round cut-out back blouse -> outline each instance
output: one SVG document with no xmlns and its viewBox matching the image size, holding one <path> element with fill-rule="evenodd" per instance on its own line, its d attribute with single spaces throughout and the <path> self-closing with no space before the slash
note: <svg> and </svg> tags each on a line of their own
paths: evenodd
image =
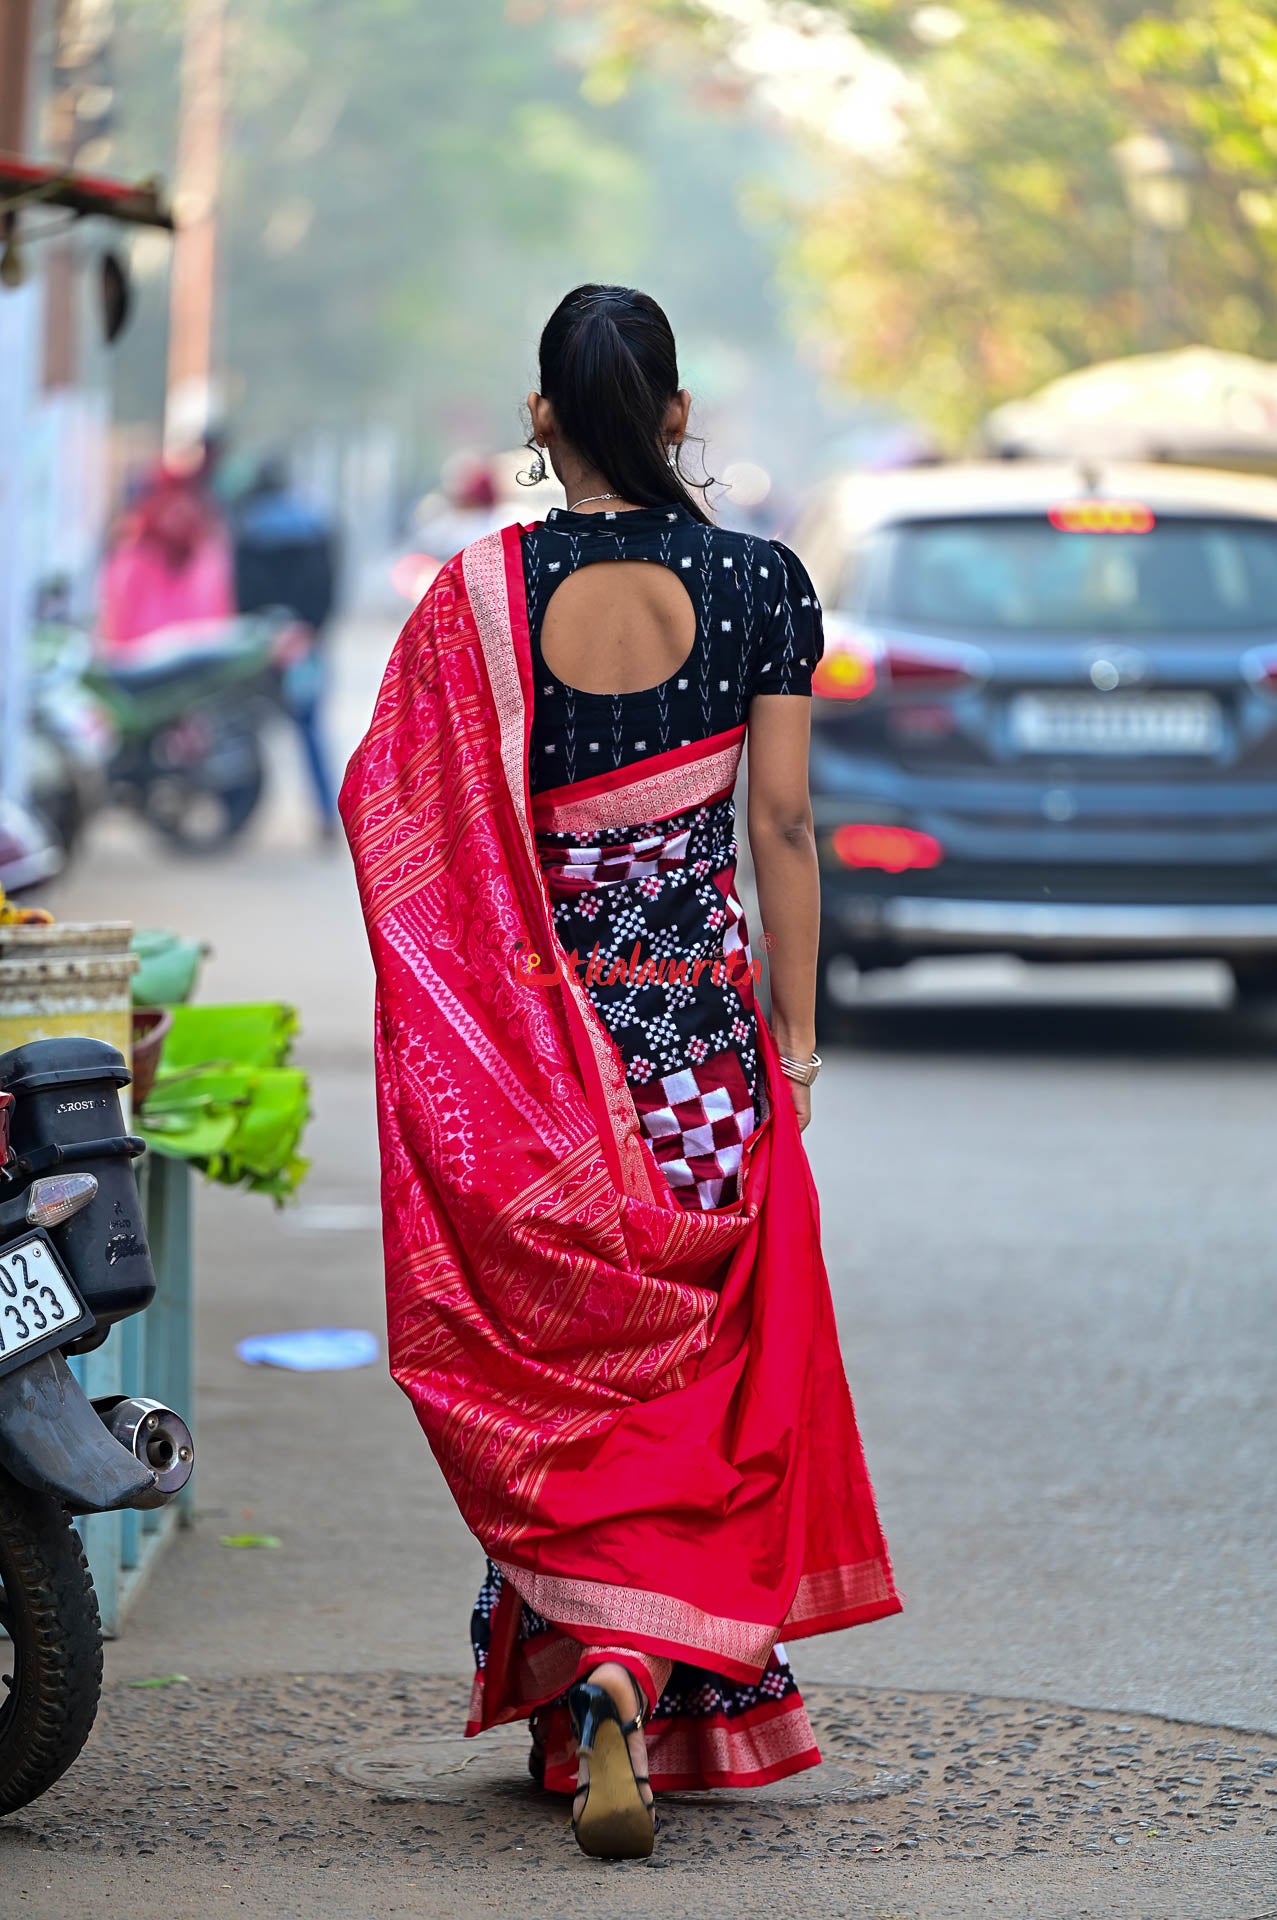
<svg viewBox="0 0 1277 1920">
<path fill-rule="evenodd" d="M 745 721 L 751 699 L 758 694 L 810 695 L 812 672 L 824 649 L 821 611 L 811 582 L 798 557 L 780 543 L 701 523 L 684 508 L 637 509 L 585 514 L 556 508 L 523 535 L 523 561 L 532 649 L 534 692 L 529 775 L 533 793 L 590 777 L 729 730 Z M 654 687 L 621 694 L 592 694 L 569 687 L 547 668 L 540 645 L 544 614 L 555 588 L 580 567 L 597 561 L 651 561 L 673 570 L 685 585 L 696 616 L 696 636 L 688 657 L 672 676 Z"/>
</svg>

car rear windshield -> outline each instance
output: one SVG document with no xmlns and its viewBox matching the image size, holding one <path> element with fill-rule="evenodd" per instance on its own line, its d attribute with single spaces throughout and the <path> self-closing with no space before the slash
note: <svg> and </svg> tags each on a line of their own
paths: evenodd
<svg viewBox="0 0 1277 1920">
<path fill-rule="evenodd" d="M 863 616 L 885 622 L 983 632 L 1097 634 L 1175 632 L 1233 632 L 1277 627 L 1277 525 L 1241 519 L 1161 518 L 1147 533 L 1059 531 L 1045 516 L 988 517 L 903 521 L 879 534 L 859 571 Z"/>
</svg>

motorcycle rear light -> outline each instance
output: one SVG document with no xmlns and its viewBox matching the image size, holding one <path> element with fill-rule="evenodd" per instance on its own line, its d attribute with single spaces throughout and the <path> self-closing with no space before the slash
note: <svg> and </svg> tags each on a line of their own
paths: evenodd
<svg viewBox="0 0 1277 1920">
<path fill-rule="evenodd" d="M 935 837 L 922 831 L 879 823 L 848 823 L 836 829 L 832 837 L 833 851 L 842 864 L 853 869 L 873 869 L 893 873 L 934 868 L 944 859 L 943 848 Z"/>
<path fill-rule="evenodd" d="M 0 1092 L 0 1169 L 6 1164 L 10 1156 L 10 1116 L 15 1103 L 12 1095 L 6 1092 Z"/>
<path fill-rule="evenodd" d="M 28 1225 L 47 1228 L 58 1225 L 84 1208 L 97 1195 L 98 1183 L 96 1176 L 84 1172 L 50 1176 L 36 1181 L 30 1189 L 26 1214 Z"/>
</svg>

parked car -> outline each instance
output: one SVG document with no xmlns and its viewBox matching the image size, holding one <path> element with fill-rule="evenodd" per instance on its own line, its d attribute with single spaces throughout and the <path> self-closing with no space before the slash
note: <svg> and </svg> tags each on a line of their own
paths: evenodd
<svg viewBox="0 0 1277 1920">
<path fill-rule="evenodd" d="M 982 952 L 1049 960 L 1207 955 L 1230 963 L 1240 994 L 1277 995 L 1277 481 L 1159 465 L 1052 465 L 1002 462 L 841 477 L 822 489 L 794 536 L 826 609 L 827 645 L 813 692 L 812 796 L 823 870 L 822 1025 L 835 1014 L 830 969 L 847 958 L 862 970 L 898 965 L 916 956 Z"/>
</svg>

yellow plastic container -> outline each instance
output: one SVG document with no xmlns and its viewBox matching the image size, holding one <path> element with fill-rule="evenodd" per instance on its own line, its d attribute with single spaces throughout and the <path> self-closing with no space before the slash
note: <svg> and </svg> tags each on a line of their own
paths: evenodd
<svg viewBox="0 0 1277 1920">
<path fill-rule="evenodd" d="M 32 1040 L 77 1035 L 100 1039 L 119 1049 L 127 1061 L 131 1058 L 132 1030 L 130 982 L 140 963 L 128 949 L 133 927 L 127 921 L 98 923 L 0 926 L 0 1053 Z"/>
</svg>

